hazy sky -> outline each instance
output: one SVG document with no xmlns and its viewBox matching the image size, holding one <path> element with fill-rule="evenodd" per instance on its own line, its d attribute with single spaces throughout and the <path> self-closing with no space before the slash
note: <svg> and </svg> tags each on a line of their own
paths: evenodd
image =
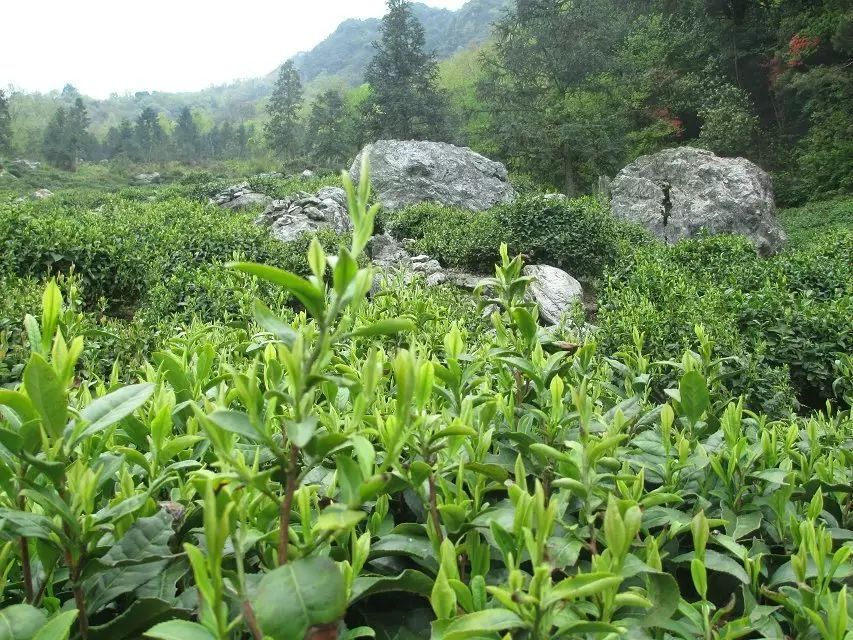
<svg viewBox="0 0 853 640">
<path fill-rule="evenodd" d="M 10 84 L 21 89 L 35 91 L 58 89 L 70 82 L 83 93 L 98 98 L 118 93 L 146 90 L 180 91 L 195 90 L 241 78 L 249 78 L 266 74 L 287 58 L 320 42 L 344 19 L 383 15 L 385 0 L 143 0 L 0 0 L 4 4 L 0 38 L 0 88 Z M 421 0 L 432 6 L 456 9 L 466 0 Z"/>
</svg>

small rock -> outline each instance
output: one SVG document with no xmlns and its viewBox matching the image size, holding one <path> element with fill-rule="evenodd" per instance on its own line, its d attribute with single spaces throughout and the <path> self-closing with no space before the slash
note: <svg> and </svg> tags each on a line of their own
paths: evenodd
<svg viewBox="0 0 853 640">
<path fill-rule="evenodd" d="M 430 274 L 426 277 L 426 284 L 429 286 L 435 286 L 444 283 L 448 281 L 448 277 L 446 273 L 442 271 L 438 271 Z"/>
<path fill-rule="evenodd" d="M 429 256 L 424 254 L 421 254 L 414 256 L 410 259 L 413 264 L 417 264 L 426 262 L 430 260 Z"/>
<path fill-rule="evenodd" d="M 306 169 L 300 175 L 300 176 L 303 180 L 307 180 L 312 179 L 315 175 L 313 171 Z"/>
<path fill-rule="evenodd" d="M 308 206 L 304 207 L 303 212 L 309 219 L 320 222 L 325 222 L 326 218 L 322 211 L 320 211 L 316 206 Z"/>
<path fill-rule="evenodd" d="M 40 200 L 46 199 L 51 197 L 54 195 L 49 189 L 42 188 L 32 192 L 31 196 L 33 199 Z"/>
<path fill-rule="evenodd" d="M 440 263 L 436 260 L 432 259 L 425 262 L 413 262 L 412 269 L 416 272 L 428 275 L 436 273 L 442 270 Z"/>
<path fill-rule="evenodd" d="M 161 175 L 157 172 L 150 173 L 141 173 L 134 176 L 134 181 L 139 184 L 150 184 L 159 183 L 161 180 Z"/>
<path fill-rule="evenodd" d="M 525 276 L 533 276 L 528 291 L 529 295 L 539 308 L 541 319 L 550 324 L 558 324 L 566 312 L 570 311 L 574 303 L 582 301 L 583 291 L 580 283 L 566 272 L 548 265 L 526 265 L 522 271 Z"/>
</svg>

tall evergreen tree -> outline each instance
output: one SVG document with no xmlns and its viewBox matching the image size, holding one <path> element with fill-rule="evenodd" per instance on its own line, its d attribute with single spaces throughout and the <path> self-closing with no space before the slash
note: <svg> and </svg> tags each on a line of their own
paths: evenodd
<svg viewBox="0 0 853 640">
<path fill-rule="evenodd" d="M 134 140 L 136 149 L 138 153 L 137 159 L 148 162 L 162 158 L 166 140 L 166 135 L 161 126 L 157 112 L 152 107 L 146 107 L 137 118 L 134 128 Z"/>
<path fill-rule="evenodd" d="M 200 149 L 200 138 L 198 128 L 193 118 L 192 112 L 189 107 L 184 107 L 180 113 L 173 134 L 173 140 L 179 158 L 185 161 L 190 161 L 196 158 Z"/>
<path fill-rule="evenodd" d="M 59 107 L 54 113 L 46 128 L 43 143 L 43 152 L 47 162 L 56 167 L 68 170 L 74 168 L 74 155 L 69 141 L 68 114 L 64 107 Z"/>
<path fill-rule="evenodd" d="M 70 109 L 59 107 L 51 119 L 45 131 L 43 142 L 43 152 L 48 162 L 56 167 L 70 171 L 76 170 L 77 161 L 94 142 L 87 130 L 90 121 L 82 98 L 77 97 Z"/>
<path fill-rule="evenodd" d="M 298 155 L 301 145 L 299 131 L 298 113 L 302 103 L 303 90 L 300 77 L 291 59 L 282 65 L 271 97 L 267 107 L 270 119 L 265 126 L 265 133 L 268 146 L 272 151 L 288 160 L 292 160 Z"/>
<path fill-rule="evenodd" d="M 352 146 L 349 133 L 347 106 L 341 94 L 336 90 L 328 90 L 316 98 L 312 105 L 307 128 L 308 139 L 310 143 L 310 156 L 319 165 L 326 167 L 337 167 L 342 165 L 352 153 Z"/>
<path fill-rule="evenodd" d="M 11 153 L 12 142 L 11 137 L 11 119 L 8 101 L 2 89 L 0 89 L 0 155 L 6 155 Z"/>
<path fill-rule="evenodd" d="M 388 11 L 382 21 L 379 41 L 374 44 L 376 52 L 364 76 L 371 88 L 371 99 L 367 101 L 370 126 L 376 136 L 405 139 L 415 138 L 420 139 L 445 137 L 446 99 L 437 87 L 438 68 L 435 53 L 426 51 L 424 29 L 414 14 L 409 0 L 388 0 Z"/>
<path fill-rule="evenodd" d="M 93 141 L 88 131 L 88 128 L 91 122 L 86 108 L 82 98 L 78 95 L 75 99 L 73 105 L 68 113 L 68 141 L 73 160 L 73 168 L 76 168 L 76 164 L 78 159 L 86 155 L 87 148 L 90 147 Z"/>
</svg>

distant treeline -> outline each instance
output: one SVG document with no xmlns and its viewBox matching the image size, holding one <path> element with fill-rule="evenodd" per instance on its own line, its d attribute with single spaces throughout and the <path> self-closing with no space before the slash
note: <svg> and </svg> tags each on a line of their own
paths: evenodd
<svg viewBox="0 0 853 640">
<path fill-rule="evenodd" d="M 76 159 L 124 158 L 148 162 L 272 156 L 283 164 L 335 169 L 346 165 L 364 143 L 380 138 L 427 138 L 464 144 L 507 163 L 513 170 L 572 195 L 588 191 L 601 175 L 612 175 L 636 156 L 675 145 L 693 144 L 724 155 L 749 157 L 774 174 L 778 198 L 791 204 L 853 191 L 853 12 L 847 0 L 793 0 L 784 2 L 733 0 L 517 0 L 495 24 L 491 41 L 478 49 L 463 51 L 439 63 L 408 0 L 390 0 L 363 84 L 355 89 L 325 74 L 304 87 L 293 61 L 283 64 L 270 96 L 246 101 L 239 118 L 210 120 L 209 105 L 185 106 L 174 116 L 149 106 L 94 138 L 89 132 L 86 104 L 72 87 L 65 87 L 47 130 L 22 132 L 0 98 L 0 153 L 37 153 L 57 166 L 73 168 Z"/>
</svg>

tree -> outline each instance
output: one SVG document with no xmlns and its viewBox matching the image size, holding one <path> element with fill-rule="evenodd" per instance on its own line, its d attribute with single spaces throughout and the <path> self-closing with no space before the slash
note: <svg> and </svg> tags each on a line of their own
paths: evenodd
<svg viewBox="0 0 853 640">
<path fill-rule="evenodd" d="M 308 121 L 307 131 L 311 158 L 319 165 L 325 167 L 340 167 L 349 158 L 353 150 L 348 129 L 349 114 L 343 97 L 337 90 L 331 89 L 319 95 L 313 103 Z"/>
<path fill-rule="evenodd" d="M 68 139 L 68 115 L 64 107 L 59 107 L 54 113 L 46 128 L 43 143 L 43 152 L 47 162 L 56 167 L 69 170 L 74 167 L 74 157 Z"/>
<path fill-rule="evenodd" d="M 294 160 L 301 148 L 298 116 L 302 102 L 303 90 L 299 75 L 292 60 L 289 60 L 282 65 L 269 102 L 267 108 L 270 118 L 264 129 L 268 147 L 275 153 L 290 161 Z"/>
<path fill-rule="evenodd" d="M 48 162 L 54 166 L 70 171 L 76 170 L 78 160 L 93 140 L 87 131 L 90 121 L 82 98 L 78 96 L 69 110 L 60 106 L 54 114 L 47 126 L 43 142 L 43 152 Z"/>
<path fill-rule="evenodd" d="M 135 147 L 134 132 L 133 124 L 127 119 L 123 119 L 118 127 L 111 127 L 108 132 L 105 143 L 106 153 L 109 158 L 121 156 L 128 158 L 136 157 L 137 155 Z"/>
<path fill-rule="evenodd" d="M 200 150 L 200 138 L 198 128 L 193 118 L 192 112 L 189 107 L 184 107 L 180 113 L 173 134 L 173 139 L 179 158 L 185 161 L 190 161 L 196 158 Z"/>
<path fill-rule="evenodd" d="M 12 144 L 11 135 L 11 119 L 8 101 L 3 90 L 0 88 L 0 155 L 11 153 Z"/>
<path fill-rule="evenodd" d="M 378 137 L 406 139 L 440 139 L 446 137 L 446 99 L 437 86 L 438 68 L 435 53 L 425 51 L 424 28 L 413 13 L 409 0 L 388 0 L 388 11 L 382 20 L 379 42 L 374 43 L 375 54 L 364 76 L 370 86 L 371 96 L 366 103 L 368 118 L 373 133 Z"/>
<path fill-rule="evenodd" d="M 146 107 L 137 118 L 134 128 L 134 142 L 138 155 L 137 159 L 148 162 L 162 158 L 166 139 L 166 135 L 161 126 L 157 112 L 152 107 Z"/>
<path fill-rule="evenodd" d="M 569 3 L 562 0 L 527 0 L 520 3 L 496 24 L 496 39 L 493 49 L 484 59 L 484 73 L 477 89 L 489 117 L 487 125 L 488 151 L 501 157 L 513 167 L 530 173 L 572 195 L 590 187 L 600 174 L 613 174 L 625 158 L 625 136 L 630 126 L 630 114 L 625 112 L 632 96 L 622 94 L 619 81 L 614 81 L 614 57 L 636 16 L 625 3 L 615 0 L 593 0 Z"/>
</svg>

